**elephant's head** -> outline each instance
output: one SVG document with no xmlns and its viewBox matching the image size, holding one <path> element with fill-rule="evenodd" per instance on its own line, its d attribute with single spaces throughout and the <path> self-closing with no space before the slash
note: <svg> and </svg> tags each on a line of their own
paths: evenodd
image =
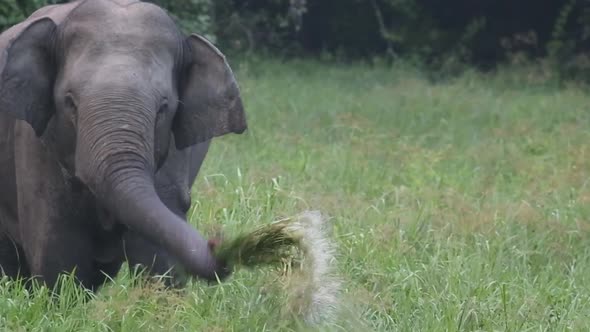
<svg viewBox="0 0 590 332">
<path fill-rule="evenodd" d="M 154 185 L 154 174 L 166 157 L 171 139 L 179 150 L 230 132 L 241 133 L 247 128 L 239 91 L 235 78 L 223 55 L 208 41 L 197 35 L 184 36 L 168 15 L 156 5 L 124 0 L 87 0 L 69 4 L 67 13 L 54 8 L 52 15 L 36 14 L 26 22 L 6 32 L 13 37 L 4 45 L 0 42 L 0 65 L 0 110 L 9 112 L 19 119 L 27 121 L 39 136 L 55 145 L 64 168 L 74 174 L 114 216 L 131 229 L 160 245 L 178 260 L 189 273 L 211 280 L 222 274 L 223 267 L 214 259 L 206 242 L 198 232 L 166 207 L 157 196 Z"/>
</svg>

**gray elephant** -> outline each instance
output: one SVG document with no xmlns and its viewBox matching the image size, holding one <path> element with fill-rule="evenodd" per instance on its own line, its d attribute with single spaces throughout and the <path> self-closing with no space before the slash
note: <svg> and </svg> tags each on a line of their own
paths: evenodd
<svg viewBox="0 0 590 332">
<path fill-rule="evenodd" d="M 172 275 L 180 276 L 179 271 L 208 280 L 222 279 L 230 274 L 230 268 L 213 257 L 211 245 L 186 220 L 186 213 L 191 203 L 190 190 L 213 137 L 245 131 L 247 126 L 238 86 L 224 55 L 205 39 L 196 34 L 185 36 L 165 11 L 153 4 L 132 0 L 81 0 L 41 8 L 24 21 L 0 34 L 0 263 L 3 274 L 10 276 L 36 277 L 50 286 L 55 284 L 60 273 L 75 271 L 75 276 L 85 288 L 95 289 L 117 273 L 125 259 L 132 265 L 141 264 L 157 275 L 172 270 Z"/>
</svg>

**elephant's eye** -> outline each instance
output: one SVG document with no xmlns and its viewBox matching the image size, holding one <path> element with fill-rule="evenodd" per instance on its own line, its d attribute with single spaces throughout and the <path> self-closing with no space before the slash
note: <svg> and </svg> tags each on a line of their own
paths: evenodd
<svg viewBox="0 0 590 332">
<path fill-rule="evenodd" d="M 71 93 L 67 93 L 69 94 L 66 94 L 64 103 L 67 108 L 76 110 L 77 106 L 76 103 Z"/>
<path fill-rule="evenodd" d="M 71 93 L 67 93 L 65 97 L 64 103 L 65 109 L 66 114 L 68 115 L 71 121 L 75 124 L 77 123 L 77 103 L 74 97 Z"/>
<path fill-rule="evenodd" d="M 162 102 L 158 111 L 158 115 L 161 115 L 168 111 L 168 101 L 166 97 Z"/>
</svg>

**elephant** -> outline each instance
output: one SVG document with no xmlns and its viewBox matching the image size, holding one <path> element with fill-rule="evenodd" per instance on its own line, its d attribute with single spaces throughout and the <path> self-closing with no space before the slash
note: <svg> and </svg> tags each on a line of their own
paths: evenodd
<svg viewBox="0 0 590 332">
<path fill-rule="evenodd" d="M 247 130 L 246 117 L 237 80 L 225 56 L 209 40 L 198 34 L 185 34 L 166 11 L 155 4 L 133 0 L 78 0 L 67 3 L 42 7 L 21 22 L 0 34 L 0 263 L 2 274 L 11 278 L 24 277 L 53 287 L 62 273 L 73 273 L 78 283 L 85 288 L 95 290 L 118 273 L 123 263 L 143 266 L 154 276 L 170 271 L 173 286 L 183 286 L 188 276 L 214 283 L 231 275 L 231 266 L 215 257 L 212 243 L 186 221 L 186 214 L 191 205 L 191 189 L 213 138 L 232 133 L 241 134 Z"/>
</svg>

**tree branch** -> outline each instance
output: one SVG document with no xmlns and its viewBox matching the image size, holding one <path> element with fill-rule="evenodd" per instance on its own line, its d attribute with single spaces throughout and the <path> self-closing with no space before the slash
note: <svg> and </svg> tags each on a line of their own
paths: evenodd
<svg viewBox="0 0 590 332">
<path fill-rule="evenodd" d="M 387 37 L 388 33 L 383 18 L 382 13 L 378 5 L 376 0 L 371 0 L 371 4 L 375 13 L 381 36 L 385 42 L 387 47 L 386 53 L 393 58 L 397 58 L 397 55 L 393 47 L 393 42 Z"/>
</svg>

